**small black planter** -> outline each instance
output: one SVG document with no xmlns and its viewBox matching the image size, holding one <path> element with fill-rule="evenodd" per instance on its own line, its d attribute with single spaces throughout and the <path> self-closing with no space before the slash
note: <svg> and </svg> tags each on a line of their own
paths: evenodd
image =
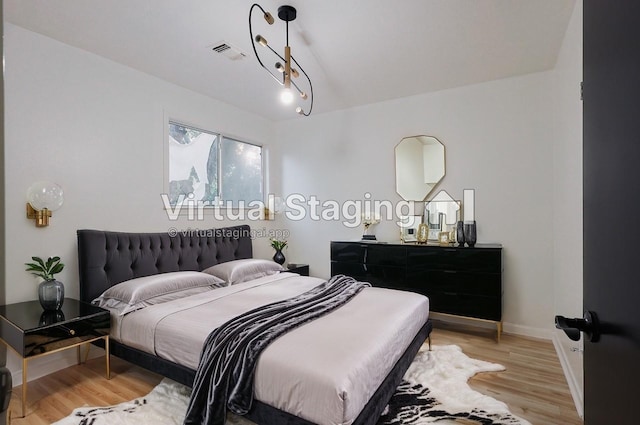
<svg viewBox="0 0 640 425">
<path fill-rule="evenodd" d="M 281 265 L 284 264 L 285 260 L 285 256 L 283 254 L 281 250 L 276 250 L 276 252 L 274 256 L 273 257 L 273 261 Z"/>
</svg>

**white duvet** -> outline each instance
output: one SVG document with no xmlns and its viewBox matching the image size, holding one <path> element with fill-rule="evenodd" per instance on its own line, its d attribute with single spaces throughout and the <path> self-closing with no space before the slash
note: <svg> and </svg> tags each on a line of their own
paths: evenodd
<svg viewBox="0 0 640 425">
<path fill-rule="evenodd" d="M 261 355 L 257 365 L 254 384 L 255 397 L 265 403 L 319 425 L 348 425 L 352 423 L 398 360 L 428 317 L 428 298 L 414 293 L 372 287 L 364 289 L 348 303 L 329 314 L 293 330 L 274 341 Z M 302 293 L 321 283 L 321 279 L 305 277 L 290 273 L 282 273 L 145 308 L 120 317 L 112 313 L 112 337 L 125 344 L 193 369 L 197 368 L 200 352 L 204 341 L 211 331 L 231 318 L 261 305 L 282 300 Z"/>
</svg>

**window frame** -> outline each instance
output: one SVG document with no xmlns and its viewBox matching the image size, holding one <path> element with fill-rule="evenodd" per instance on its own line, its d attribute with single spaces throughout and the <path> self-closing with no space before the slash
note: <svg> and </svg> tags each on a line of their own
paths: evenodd
<svg viewBox="0 0 640 425">
<path fill-rule="evenodd" d="M 263 144 L 247 140 L 245 137 L 241 137 L 230 133 L 207 129 L 205 126 L 194 124 L 186 120 L 178 119 L 168 115 L 164 120 L 164 128 L 163 132 L 164 138 L 163 161 L 164 165 L 163 180 L 163 193 L 169 195 L 170 187 L 170 182 L 169 178 L 170 170 L 169 126 L 172 124 L 189 128 L 194 130 L 208 133 L 216 136 L 218 144 L 217 150 L 218 164 L 217 171 L 218 193 L 222 207 L 226 206 L 226 200 L 221 198 L 222 190 L 222 142 L 224 138 L 260 148 L 261 183 L 262 197 L 259 201 L 266 205 L 267 193 L 267 183 L 268 173 L 266 167 L 266 149 Z M 243 209 L 236 206 L 230 208 L 234 211 L 245 209 L 251 209 L 248 205 L 251 201 L 244 200 L 245 205 Z M 216 205 L 205 205 L 204 211 L 215 209 Z M 176 205 L 163 205 L 163 209 L 171 209 L 176 208 Z M 186 215 L 188 208 L 181 208 L 180 215 Z"/>
</svg>

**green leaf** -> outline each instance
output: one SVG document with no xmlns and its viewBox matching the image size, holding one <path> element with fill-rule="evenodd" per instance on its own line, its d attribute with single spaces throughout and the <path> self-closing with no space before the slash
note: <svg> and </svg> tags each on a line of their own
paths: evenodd
<svg viewBox="0 0 640 425">
<path fill-rule="evenodd" d="M 64 268 L 64 264 L 60 262 L 60 257 L 56 256 L 52 257 L 49 257 L 45 263 L 40 257 L 31 257 L 34 262 L 30 263 L 24 263 L 27 268 L 25 270 L 38 277 L 45 280 L 50 280 L 54 279 L 54 275 L 61 272 Z"/>
<path fill-rule="evenodd" d="M 64 264 L 57 263 L 50 271 L 49 269 L 49 273 L 53 278 L 53 275 L 59 273 L 63 270 L 64 266 Z"/>
<path fill-rule="evenodd" d="M 44 262 L 41 258 L 37 257 L 32 257 L 32 260 L 36 262 L 44 269 L 45 269 L 45 265 Z"/>
</svg>

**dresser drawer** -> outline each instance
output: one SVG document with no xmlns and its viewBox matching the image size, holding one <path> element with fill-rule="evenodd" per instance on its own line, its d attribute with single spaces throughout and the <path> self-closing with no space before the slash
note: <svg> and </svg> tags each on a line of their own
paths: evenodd
<svg viewBox="0 0 640 425">
<path fill-rule="evenodd" d="M 400 288 L 406 279 L 406 274 L 405 269 L 401 267 L 388 266 L 370 265 L 353 263 L 331 262 L 331 276 L 343 274 L 364 282 L 368 282 L 376 286 L 392 288 Z"/>
<path fill-rule="evenodd" d="M 497 297 L 488 297 L 476 295 L 462 294 L 454 292 L 446 292 L 434 291 L 430 293 L 425 293 L 429 299 L 430 311 L 438 313 L 444 313 L 497 321 L 501 321 L 501 298 Z"/>
<path fill-rule="evenodd" d="M 406 267 L 406 250 L 404 246 L 369 243 L 351 243 L 331 242 L 331 260 L 336 262 L 368 264 L 374 265 Z"/>
<path fill-rule="evenodd" d="M 331 259 L 333 262 L 350 263 L 364 263 L 365 257 L 365 245 L 358 243 L 332 242 L 330 246 L 331 254 Z"/>
<path fill-rule="evenodd" d="M 407 273 L 407 286 L 411 288 L 421 289 L 421 291 L 452 291 L 463 294 L 476 295 L 493 296 L 498 297 L 502 295 L 502 279 L 500 274 L 490 273 L 478 273 L 448 270 L 431 270 L 421 271 L 409 270 Z"/>
<path fill-rule="evenodd" d="M 501 253 L 500 249 L 451 248 L 434 247 L 416 248 L 407 250 L 407 267 L 411 269 L 422 270 L 450 270 L 474 272 L 501 273 L 502 264 Z"/>
</svg>

